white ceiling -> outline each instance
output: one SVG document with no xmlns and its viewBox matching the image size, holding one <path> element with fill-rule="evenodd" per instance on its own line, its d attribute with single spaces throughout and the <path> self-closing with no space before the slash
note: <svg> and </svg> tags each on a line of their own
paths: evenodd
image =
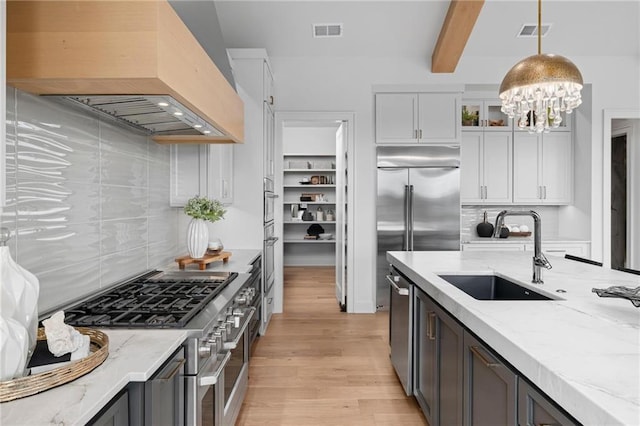
<svg viewBox="0 0 640 426">
<path fill-rule="evenodd" d="M 367 56 L 371 57 L 420 56 L 430 58 L 450 1 L 432 0 L 394 1 L 323 1 L 216 0 L 215 4 L 226 45 L 233 48 L 266 48 L 269 56 Z M 573 56 L 640 56 L 640 0 L 611 1 L 545 0 L 542 4 L 542 21 L 553 25 L 542 42 L 542 52 Z M 537 20 L 537 0 L 487 0 L 482 10 L 463 55 L 468 56 L 528 56 L 537 52 L 536 38 L 516 38 L 522 24 L 535 24 Z M 340 38 L 312 38 L 313 23 L 344 23 L 344 36 Z"/>
</svg>

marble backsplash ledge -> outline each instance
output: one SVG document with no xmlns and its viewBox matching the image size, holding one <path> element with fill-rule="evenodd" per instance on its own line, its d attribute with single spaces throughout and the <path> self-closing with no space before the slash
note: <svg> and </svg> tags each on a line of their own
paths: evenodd
<svg viewBox="0 0 640 426">
<path fill-rule="evenodd" d="M 133 133 L 71 106 L 43 97 L 34 96 L 7 86 L 7 133 L 6 156 L 7 203 L 0 220 L 13 233 L 9 245 L 12 256 L 20 265 L 39 276 L 41 291 L 38 310 L 45 312 L 146 271 L 151 267 L 166 264 L 176 255 L 178 244 L 178 211 L 169 207 L 170 155 L 169 146 L 156 144 L 146 136 Z"/>
</svg>

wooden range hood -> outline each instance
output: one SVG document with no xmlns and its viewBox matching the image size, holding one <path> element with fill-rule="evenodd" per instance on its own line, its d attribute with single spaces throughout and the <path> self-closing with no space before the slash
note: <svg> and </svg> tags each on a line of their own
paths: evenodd
<svg viewBox="0 0 640 426">
<path fill-rule="evenodd" d="M 6 67 L 7 83 L 21 90 L 40 95 L 62 96 L 86 103 L 105 95 L 104 99 L 122 98 L 124 102 L 141 97 L 148 103 L 158 99 L 153 95 L 161 95 L 173 100 L 163 113 L 175 121 L 175 106 L 180 104 L 188 110 L 186 115 L 214 126 L 207 135 L 200 133 L 204 127 L 181 124 L 186 129 L 161 130 L 147 131 L 157 143 L 242 143 L 244 136 L 244 107 L 241 99 L 166 0 L 86 1 L 65 1 L 49 0 L 39 1 L 7 0 L 7 52 Z M 152 124 L 145 123 L 148 128 L 153 128 Z"/>
</svg>

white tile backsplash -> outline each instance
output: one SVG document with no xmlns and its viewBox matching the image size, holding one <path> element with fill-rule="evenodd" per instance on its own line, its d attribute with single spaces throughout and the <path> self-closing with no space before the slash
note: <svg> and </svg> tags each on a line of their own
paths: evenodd
<svg viewBox="0 0 640 426">
<path fill-rule="evenodd" d="M 170 155 L 169 146 L 157 144 L 147 137 L 116 126 L 63 102 L 31 95 L 7 86 L 7 134 L 6 151 L 7 205 L 0 218 L 2 225 L 10 228 L 12 235 L 9 245 L 13 260 L 38 276 L 40 283 L 39 311 L 43 313 L 157 266 L 164 265 L 178 254 L 178 210 L 169 208 L 169 189 Z"/>
</svg>

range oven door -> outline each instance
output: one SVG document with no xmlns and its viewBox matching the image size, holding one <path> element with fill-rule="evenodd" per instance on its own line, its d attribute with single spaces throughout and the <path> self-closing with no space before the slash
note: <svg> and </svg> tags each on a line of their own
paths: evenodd
<svg viewBox="0 0 640 426">
<path fill-rule="evenodd" d="M 223 346 L 224 350 L 204 364 L 199 374 L 186 377 L 187 399 L 186 403 L 187 413 L 187 425 L 202 426 L 212 426 L 233 425 L 239 413 L 248 385 L 249 335 L 249 326 L 254 314 L 255 310 L 249 307 L 246 311 L 243 323 Z"/>
<path fill-rule="evenodd" d="M 202 371 L 196 376 L 187 376 L 185 384 L 187 389 L 186 406 L 186 424 L 196 426 L 213 426 L 222 425 L 223 403 L 223 396 L 221 383 L 224 383 L 224 370 L 231 356 L 231 352 L 223 352 L 210 360 L 204 367 Z"/>
</svg>

